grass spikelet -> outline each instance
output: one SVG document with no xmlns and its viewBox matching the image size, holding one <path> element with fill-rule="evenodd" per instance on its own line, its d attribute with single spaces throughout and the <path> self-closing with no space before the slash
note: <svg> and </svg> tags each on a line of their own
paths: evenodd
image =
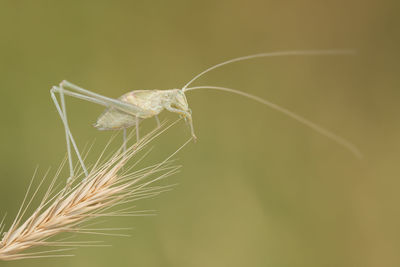
<svg viewBox="0 0 400 267">
<path fill-rule="evenodd" d="M 177 172 L 179 167 L 170 165 L 170 160 L 189 140 L 180 148 L 161 163 L 134 171 L 132 166 L 127 166 L 127 162 L 131 159 L 152 140 L 168 127 L 160 131 L 153 131 L 139 142 L 128 148 L 126 152 L 121 148 L 103 163 L 97 162 L 92 168 L 87 178 L 77 177 L 69 185 L 65 184 L 66 179 L 62 181 L 64 184 L 61 189 L 57 190 L 56 182 L 59 171 L 51 182 L 39 206 L 25 219 L 23 218 L 44 179 L 40 183 L 38 187 L 32 194 L 29 201 L 28 196 L 32 186 L 32 181 L 29 186 L 21 207 L 14 221 L 8 231 L 4 232 L 0 244 L 0 260 L 14 260 L 30 258 L 73 256 L 67 253 L 71 248 L 101 245 L 97 242 L 89 241 L 66 241 L 66 239 L 56 239 L 63 233 L 83 233 L 107 235 L 114 230 L 124 230 L 120 228 L 97 229 L 88 227 L 87 222 L 97 218 L 106 216 L 136 216 L 146 214 L 135 210 L 118 207 L 120 205 L 155 196 L 171 188 L 168 186 L 160 186 L 154 185 L 155 182 Z M 38 247 L 61 247 L 61 248 L 42 250 L 38 252 L 27 252 L 28 249 L 33 249 Z M 0 220 L 0 231 L 4 229 L 4 219 Z"/>
</svg>

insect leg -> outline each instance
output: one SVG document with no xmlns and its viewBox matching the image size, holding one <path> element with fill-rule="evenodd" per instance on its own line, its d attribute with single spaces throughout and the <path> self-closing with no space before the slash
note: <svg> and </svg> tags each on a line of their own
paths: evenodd
<svg viewBox="0 0 400 267">
<path fill-rule="evenodd" d="M 133 116 L 137 116 L 148 115 L 148 111 L 144 110 L 141 108 L 133 104 L 121 101 L 121 100 L 110 98 L 97 94 L 81 88 L 70 83 L 64 80 L 60 85 L 60 87 L 54 87 L 54 90 L 59 93 L 62 87 L 63 94 L 80 99 L 97 104 L 108 107 L 112 107 L 118 110 Z M 69 89 L 70 87 L 71 90 L 66 89 L 63 87 L 66 83 Z M 79 93 L 73 91 L 83 92 Z"/>
<path fill-rule="evenodd" d="M 62 90 L 63 95 L 67 95 L 72 97 L 84 100 L 90 102 L 108 107 L 112 106 L 112 104 L 107 102 L 103 100 L 97 99 L 93 97 L 88 96 L 70 91 L 60 87 L 56 87 L 56 86 L 52 88 L 53 92 L 59 93 L 60 95 Z"/>
<path fill-rule="evenodd" d="M 127 113 L 134 115 L 134 116 L 140 113 L 145 113 L 145 111 L 139 107 L 130 103 L 124 102 L 117 99 L 109 98 L 82 88 L 69 82 L 64 80 L 60 83 L 60 87 L 64 89 L 64 93 L 69 95 L 75 97 L 95 103 L 103 105 L 110 107 L 110 106 Z M 65 90 L 66 88 L 72 91 Z"/>
<path fill-rule="evenodd" d="M 136 116 L 136 130 L 137 142 L 139 142 L 139 118 L 140 117 Z"/>
<path fill-rule="evenodd" d="M 127 149 L 127 131 L 125 127 L 123 130 L 123 152 L 125 153 Z"/>
<path fill-rule="evenodd" d="M 53 87 L 50 91 L 52 99 L 60 116 L 65 128 L 67 143 L 67 150 L 69 163 L 70 171 L 70 175 L 69 180 L 74 178 L 74 173 L 72 159 L 72 155 L 70 145 L 70 141 L 77 155 L 79 161 L 86 176 L 88 176 L 88 173 L 83 161 L 71 132 L 69 128 L 68 122 L 66 117 L 66 113 L 62 112 L 65 111 L 65 103 L 63 104 L 64 108 L 60 107 L 60 105 L 55 95 L 55 91 L 60 93 L 60 98 L 62 98 L 60 91 L 62 91 L 62 89 L 57 87 Z"/>
<path fill-rule="evenodd" d="M 194 130 L 192 118 L 191 114 L 188 112 L 174 108 L 169 105 L 165 107 L 168 111 L 175 113 L 176 113 L 183 116 L 184 118 L 188 119 L 191 131 L 191 134 L 194 140 L 196 141 L 197 139 L 196 134 L 195 136 Z"/>
<path fill-rule="evenodd" d="M 160 121 L 157 115 L 155 115 L 156 122 L 157 124 L 158 129 L 159 128 L 161 124 L 160 125 Z"/>
<path fill-rule="evenodd" d="M 97 104 L 108 107 L 112 107 L 116 109 L 129 114 L 136 117 L 137 133 L 137 137 L 139 137 L 138 128 L 139 123 L 139 119 L 138 114 L 146 114 L 146 111 L 132 104 L 121 101 L 117 99 L 110 98 L 100 95 L 79 87 L 70 83 L 64 80 L 60 85 L 60 87 L 53 87 L 52 92 L 58 92 L 61 96 L 61 94 L 66 95 L 80 99 Z M 69 88 L 72 90 L 65 89 L 64 86 Z"/>
<path fill-rule="evenodd" d="M 67 148 L 67 153 L 69 162 L 70 172 L 70 176 L 67 180 L 67 184 L 70 184 L 72 181 L 74 176 L 74 172 L 72 164 L 72 157 L 70 140 L 69 133 L 70 135 L 69 127 L 64 127 L 65 131 L 65 135 Z M 68 125 L 68 121 L 66 109 L 65 98 L 62 90 L 60 91 L 60 95 L 62 114 L 64 115 L 64 119 L 67 123 Z"/>
</svg>

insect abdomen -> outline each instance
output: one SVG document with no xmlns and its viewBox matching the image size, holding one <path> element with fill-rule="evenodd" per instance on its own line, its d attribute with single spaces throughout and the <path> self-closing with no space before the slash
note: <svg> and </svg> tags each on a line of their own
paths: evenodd
<svg viewBox="0 0 400 267">
<path fill-rule="evenodd" d="M 133 126 L 136 122 L 136 118 L 133 116 L 127 113 L 122 112 L 114 108 L 110 108 L 103 112 L 99 117 L 94 125 L 97 129 L 102 130 L 117 130 L 127 128 Z"/>
</svg>

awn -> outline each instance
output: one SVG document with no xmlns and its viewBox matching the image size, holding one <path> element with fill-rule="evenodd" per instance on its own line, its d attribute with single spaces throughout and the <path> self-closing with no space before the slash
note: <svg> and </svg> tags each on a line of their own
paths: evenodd
<svg viewBox="0 0 400 267">
<path fill-rule="evenodd" d="M 207 89 L 223 91 L 240 95 L 251 99 L 261 103 L 286 115 L 322 134 L 348 149 L 357 157 L 361 157 L 361 153 L 352 143 L 312 122 L 282 107 L 256 96 L 237 90 L 225 87 L 211 86 L 203 86 L 189 87 L 193 82 L 206 73 L 222 66 L 235 62 L 257 58 L 265 57 L 286 56 L 311 55 L 329 55 L 352 54 L 352 51 L 334 50 L 314 50 L 310 51 L 289 51 L 265 53 L 257 54 L 236 58 L 220 63 L 209 68 L 198 74 L 180 89 L 158 90 L 135 90 L 127 93 L 116 99 L 106 97 L 82 88 L 67 81 L 62 81 L 59 86 L 54 86 L 51 90 L 51 96 L 64 125 L 66 136 L 67 149 L 70 171 L 70 180 L 74 175 L 71 150 L 71 143 L 86 176 L 88 173 L 78 148 L 69 128 L 67 117 L 64 95 L 67 95 L 84 100 L 105 106 L 106 109 L 93 126 L 100 130 L 123 130 L 124 146 L 126 142 L 126 129 L 134 125 L 136 129 L 137 140 L 139 140 L 139 120 L 155 117 L 158 125 L 160 125 L 157 115 L 163 111 L 164 109 L 179 115 L 189 122 L 193 138 L 196 139 L 193 126 L 192 117 L 192 113 L 189 107 L 185 94 L 188 91 Z M 60 94 L 60 105 L 54 93 Z"/>
</svg>

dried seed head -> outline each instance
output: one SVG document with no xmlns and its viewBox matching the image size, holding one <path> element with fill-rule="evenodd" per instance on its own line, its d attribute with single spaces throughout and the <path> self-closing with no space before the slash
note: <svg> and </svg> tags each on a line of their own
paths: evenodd
<svg viewBox="0 0 400 267">
<path fill-rule="evenodd" d="M 124 152 L 120 149 L 102 164 L 97 162 L 85 179 L 77 178 L 72 185 L 67 185 L 55 193 L 55 178 L 51 183 L 40 204 L 26 220 L 22 221 L 27 208 L 32 200 L 26 201 L 26 196 L 17 216 L 8 231 L 4 232 L 0 244 L 0 260 L 13 260 L 29 258 L 71 256 L 67 254 L 59 253 L 74 247 L 97 245 L 97 242 L 69 242 L 54 239 L 61 233 L 74 233 L 107 234 L 103 231 L 111 229 L 90 229 L 84 224 L 98 217 L 111 216 L 137 216 L 145 213 L 129 209 L 116 208 L 116 206 L 157 195 L 164 191 L 169 190 L 171 186 L 156 186 L 155 182 L 177 172 L 180 166 L 171 166 L 170 158 L 191 140 L 189 140 L 179 149 L 161 163 L 138 170 L 127 169 L 127 163 L 152 140 L 162 132 L 155 131 L 150 134 Z M 54 246 L 66 248 L 36 252 L 25 252 L 28 249 L 40 246 Z M 0 231 L 3 227 L 3 220 L 0 224 Z M 37 189 L 33 194 L 32 198 L 37 194 Z"/>
</svg>

